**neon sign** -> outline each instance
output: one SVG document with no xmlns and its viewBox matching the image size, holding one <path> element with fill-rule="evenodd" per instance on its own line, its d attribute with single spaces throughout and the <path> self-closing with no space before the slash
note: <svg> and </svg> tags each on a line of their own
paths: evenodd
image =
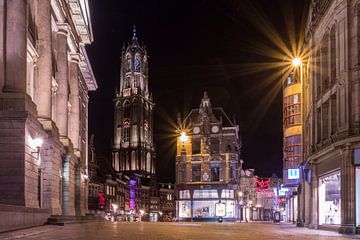
<svg viewBox="0 0 360 240">
<path fill-rule="evenodd" d="M 98 208 L 100 209 L 104 209 L 105 207 L 105 197 L 104 193 L 100 192 L 98 194 Z"/>
</svg>

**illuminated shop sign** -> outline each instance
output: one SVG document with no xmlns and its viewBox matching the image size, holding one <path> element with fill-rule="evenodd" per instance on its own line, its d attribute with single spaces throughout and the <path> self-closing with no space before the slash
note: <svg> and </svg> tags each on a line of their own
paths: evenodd
<svg viewBox="0 0 360 240">
<path fill-rule="evenodd" d="M 288 169 L 288 179 L 299 179 L 299 169 L 297 168 L 293 169 Z"/>
<path fill-rule="evenodd" d="M 218 202 L 220 203 L 216 203 L 215 208 L 216 215 L 217 217 L 221 217 L 225 216 L 226 212 L 225 209 L 226 211 L 225 203 L 224 203 Z"/>
</svg>

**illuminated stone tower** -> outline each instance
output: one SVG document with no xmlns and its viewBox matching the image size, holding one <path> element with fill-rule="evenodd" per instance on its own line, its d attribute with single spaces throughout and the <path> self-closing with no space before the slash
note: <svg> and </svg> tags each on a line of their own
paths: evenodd
<svg viewBox="0 0 360 240">
<path fill-rule="evenodd" d="M 155 174 L 154 150 L 153 137 L 153 111 L 154 105 L 151 94 L 148 88 L 148 58 L 147 51 L 144 45 L 139 44 L 136 34 L 136 30 L 134 26 L 133 35 L 131 42 L 127 46 L 123 48 L 121 56 L 120 89 L 114 99 L 114 119 L 114 137 L 112 155 L 112 165 L 115 171 L 119 173 L 134 174 L 138 174 L 142 176 L 151 176 Z"/>
</svg>

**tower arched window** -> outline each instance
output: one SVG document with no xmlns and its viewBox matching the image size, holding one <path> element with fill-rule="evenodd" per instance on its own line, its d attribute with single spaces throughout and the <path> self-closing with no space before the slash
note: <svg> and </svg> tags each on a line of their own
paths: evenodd
<svg viewBox="0 0 360 240">
<path fill-rule="evenodd" d="M 135 124 L 137 120 L 137 115 L 138 105 L 136 100 L 134 100 L 132 104 L 132 111 L 134 114 L 133 113 L 133 118 L 132 120 Z"/>
<path fill-rule="evenodd" d="M 151 154 L 148 152 L 146 156 L 146 170 L 147 172 L 151 172 Z"/>
<path fill-rule="evenodd" d="M 131 105 L 129 101 L 126 101 L 124 104 L 124 109 L 123 107 L 124 111 L 124 119 L 132 117 L 131 116 Z"/>
<path fill-rule="evenodd" d="M 126 70 L 127 72 L 131 71 L 132 67 L 132 61 L 131 56 L 132 55 L 128 54 L 126 56 Z"/>
<path fill-rule="evenodd" d="M 123 132 L 123 141 L 125 142 L 129 142 L 130 140 L 130 127 L 131 126 L 127 125 L 125 127 L 124 125 Z"/>
<path fill-rule="evenodd" d="M 134 63 L 134 71 L 139 72 L 141 67 L 141 58 L 139 53 L 137 53 L 135 54 Z"/>
<path fill-rule="evenodd" d="M 135 151 L 132 151 L 131 154 L 131 170 L 136 170 L 136 155 Z"/>
</svg>

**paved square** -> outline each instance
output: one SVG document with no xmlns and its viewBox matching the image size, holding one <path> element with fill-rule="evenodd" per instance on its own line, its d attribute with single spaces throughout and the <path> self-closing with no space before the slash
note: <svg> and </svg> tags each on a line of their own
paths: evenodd
<svg viewBox="0 0 360 240">
<path fill-rule="evenodd" d="M 360 239 L 360 235 L 352 235 L 348 236 L 329 231 L 311 230 L 304 228 L 297 228 L 292 225 L 284 224 L 258 223 L 172 223 L 130 222 L 104 222 L 96 222 L 77 224 L 67 224 L 64 226 L 44 226 L 12 232 L 0 234 L 0 240 L 23 239 L 50 240 L 87 240 L 91 239 L 98 240 L 192 240 L 206 240 L 219 239 L 234 240 L 251 239 L 258 240 L 266 239 L 301 240 L 325 239 L 329 240 L 352 239 Z"/>
</svg>

